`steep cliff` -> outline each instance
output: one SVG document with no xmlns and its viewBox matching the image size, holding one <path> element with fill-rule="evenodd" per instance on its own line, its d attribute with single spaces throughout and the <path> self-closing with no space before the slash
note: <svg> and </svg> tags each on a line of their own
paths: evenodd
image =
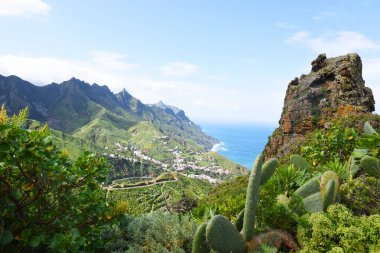
<svg viewBox="0 0 380 253">
<path fill-rule="evenodd" d="M 371 89 L 365 86 L 365 83 L 362 77 L 362 63 L 358 54 L 348 54 L 343 56 L 332 58 L 326 58 L 326 54 L 321 54 L 311 63 L 312 69 L 310 73 L 294 79 L 288 84 L 283 109 L 279 123 L 279 127 L 274 131 L 265 148 L 266 157 L 282 157 L 308 133 L 314 129 L 320 127 L 324 127 L 326 122 L 332 117 L 341 111 L 349 110 L 366 113 L 375 111 L 375 103 Z"/>
</svg>

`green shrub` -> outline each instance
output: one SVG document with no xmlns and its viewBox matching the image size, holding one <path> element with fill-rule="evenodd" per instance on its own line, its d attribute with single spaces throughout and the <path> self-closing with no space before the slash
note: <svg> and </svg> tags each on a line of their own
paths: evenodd
<svg viewBox="0 0 380 253">
<path fill-rule="evenodd" d="M 346 127 L 341 127 L 336 124 L 331 127 L 327 130 L 323 130 L 319 129 L 310 134 L 301 148 L 301 152 L 310 160 L 311 160 L 313 165 L 316 166 L 320 164 L 323 164 L 336 158 L 342 161 L 348 160 L 351 154 L 355 147 L 357 140 L 359 136 L 355 129 Z"/>
<path fill-rule="evenodd" d="M 340 205 L 331 205 L 327 210 L 327 212 L 320 212 L 305 216 L 303 220 L 299 223 L 297 240 L 301 243 L 302 248 L 301 252 L 341 252 L 339 248 L 340 248 L 345 252 L 368 252 L 374 249 L 379 245 L 380 235 L 380 216 L 378 215 L 357 217 L 353 215 L 351 211 L 344 206 L 339 204 Z"/>
<path fill-rule="evenodd" d="M 367 177 L 363 175 L 353 179 L 341 185 L 340 190 L 341 198 L 341 202 L 351 209 L 354 213 L 363 215 L 380 214 L 380 180 L 373 177 Z"/>
<path fill-rule="evenodd" d="M 140 252 L 191 252 L 192 238 L 194 237 L 197 227 L 197 225 L 193 219 L 188 215 L 175 214 L 166 212 L 154 212 L 154 213 L 143 215 L 134 219 L 129 223 L 127 228 L 128 242 L 129 242 L 128 246 L 132 249 L 140 249 Z"/>
<path fill-rule="evenodd" d="M 69 160 L 66 154 L 60 151 L 54 144 L 49 135 L 47 126 L 34 130 L 23 129 L 28 114 L 27 109 L 22 110 L 19 115 L 7 118 L 4 106 L 0 111 L 0 211 L 0 239 L 1 249 L 6 252 L 35 251 L 44 252 L 48 249 L 61 252 L 87 250 L 91 247 L 98 247 L 99 241 L 93 236 L 97 229 L 102 223 L 110 218 L 104 192 L 100 184 L 106 179 L 107 166 L 104 159 L 93 154 L 85 153 L 78 157 L 75 163 Z"/>
</svg>

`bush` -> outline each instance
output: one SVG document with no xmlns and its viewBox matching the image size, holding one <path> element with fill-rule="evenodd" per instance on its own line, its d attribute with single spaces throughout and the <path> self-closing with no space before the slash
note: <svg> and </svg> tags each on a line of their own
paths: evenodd
<svg viewBox="0 0 380 253">
<path fill-rule="evenodd" d="M 106 249 L 115 251 L 138 252 L 142 253 L 147 252 L 191 252 L 191 247 L 192 239 L 196 231 L 197 226 L 194 220 L 188 215 L 175 214 L 167 212 L 155 212 L 150 214 L 146 214 L 138 217 L 125 216 L 120 219 L 120 222 L 113 225 L 106 225 L 103 230 L 102 235 L 103 238 L 106 242 Z"/>
<path fill-rule="evenodd" d="M 364 216 L 360 217 L 354 216 L 349 209 L 344 206 L 339 204 L 340 205 L 331 205 L 327 210 L 327 212 L 322 212 L 314 213 L 305 217 L 298 227 L 298 240 L 302 246 L 301 252 L 368 252 L 378 250 L 380 239 L 380 215 Z"/>
<path fill-rule="evenodd" d="M 348 160 L 351 154 L 355 147 L 356 142 L 358 138 L 358 134 L 355 129 L 346 127 L 341 127 L 338 125 L 333 125 L 327 130 L 323 130 L 319 129 L 310 134 L 301 148 L 301 152 L 310 160 L 311 160 L 313 165 L 316 166 L 320 164 L 323 164 L 336 158 L 342 161 Z"/>
<path fill-rule="evenodd" d="M 363 175 L 357 178 L 352 179 L 345 183 L 341 185 L 340 190 L 341 198 L 341 202 L 354 211 L 355 214 L 366 215 L 376 214 L 380 214 L 380 180 L 373 177 L 367 177 Z"/>
<path fill-rule="evenodd" d="M 89 153 L 83 153 L 74 164 L 53 144 L 49 135 L 47 125 L 37 130 L 28 130 L 23 128 L 28 113 L 26 109 L 22 110 L 19 115 L 8 119 L 4 106 L 0 111 L 0 236 L 1 249 L 7 252 L 28 251 L 45 251 L 49 248 L 54 251 L 59 249 L 61 252 L 82 250 L 97 245 L 97 239 L 91 236 L 97 225 L 111 218 L 107 213 L 107 205 L 105 199 L 105 194 L 100 184 L 106 177 L 107 167 L 104 159 Z"/>
</svg>

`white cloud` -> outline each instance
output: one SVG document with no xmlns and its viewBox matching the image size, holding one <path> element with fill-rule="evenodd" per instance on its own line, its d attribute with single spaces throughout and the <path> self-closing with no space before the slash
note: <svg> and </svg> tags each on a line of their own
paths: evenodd
<svg viewBox="0 0 380 253">
<path fill-rule="evenodd" d="M 209 80 L 209 75 L 205 75 L 202 82 L 183 81 L 178 78 L 172 79 L 167 77 L 159 78 L 149 78 L 149 71 L 144 70 L 144 74 L 137 74 L 135 70 L 138 65 L 125 62 L 121 55 L 110 52 L 91 52 L 88 59 L 79 61 L 49 57 L 34 57 L 14 55 L 0 55 L 0 75 L 16 75 L 35 84 L 42 85 L 54 82 L 59 83 L 69 79 L 75 77 L 90 83 L 96 82 L 101 85 L 106 85 L 114 92 L 118 92 L 124 88 L 134 96 L 140 99 L 145 103 L 155 103 L 162 99 L 165 103 L 177 106 L 184 110 L 190 118 L 198 122 L 214 121 L 227 122 L 273 122 L 279 118 L 285 91 L 278 90 L 278 94 L 273 94 L 273 85 L 262 86 L 258 88 L 230 86 L 226 87 Z M 279 85 L 285 89 L 286 80 Z M 261 80 L 260 82 L 271 83 L 275 82 Z"/>
<path fill-rule="evenodd" d="M 313 52 L 318 53 L 326 53 L 330 56 L 335 56 L 344 54 L 352 52 L 364 51 L 369 50 L 380 50 L 380 44 L 372 40 L 363 34 L 355 31 L 340 31 L 333 34 L 325 35 L 318 37 L 312 37 L 309 32 L 301 31 L 296 33 L 291 37 L 286 40 L 286 43 L 292 44 L 296 44 L 310 48 Z"/>
<path fill-rule="evenodd" d="M 35 15 L 47 15 L 51 9 L 51 7 L 47 3 L 42 0 L 0 0 L 0 16 L 18 16 L 27 17 Z"/>
<path fill-rule="evenodd" d="M 167 65 L 163 66 L 159 68 L 161 72 L 164 76 L 173 76 L 182 77 L 192 75 L 197 73 L 198 68 L 196 65 L 184 62 L 174 62 Z"/>
</svg>

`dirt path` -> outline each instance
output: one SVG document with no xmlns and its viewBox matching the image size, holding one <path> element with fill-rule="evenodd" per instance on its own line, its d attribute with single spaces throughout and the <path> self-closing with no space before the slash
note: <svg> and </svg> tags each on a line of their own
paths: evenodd
<svg viewBox="0 0 380 253">
<path fill-rule="evenodd" d="M 122 190 L 131 189 L 147 187 L 159 184 L 161 184 L 169 182 L 174 182 L 178 180 L 178 178 L 177 178 L 173 180 L 169 180 L 158 182 L 157 182 L 150 184 L 138 186 L 128 187 L 118 188 L 108 187 L 110 186 L 106 187 L 102 187 L 105 189 L 110 190 Z"/>
</svg>

